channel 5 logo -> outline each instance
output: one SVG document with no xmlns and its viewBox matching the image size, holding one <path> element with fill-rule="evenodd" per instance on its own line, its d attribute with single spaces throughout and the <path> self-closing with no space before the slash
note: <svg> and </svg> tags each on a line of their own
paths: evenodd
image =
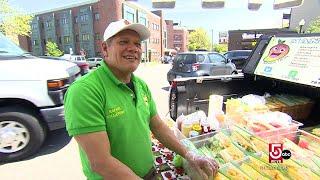
<svg viewBox="0 0 320 180">
<path fill-rule="evenodd" d="M 269 163 L 282 163 L 283 161 L 283 159 L 289 159 L 291 156 L 291 152 L 288 150 L 283 150 L 283 144 L 281 143 L 269 143 Z"/>
</svg>

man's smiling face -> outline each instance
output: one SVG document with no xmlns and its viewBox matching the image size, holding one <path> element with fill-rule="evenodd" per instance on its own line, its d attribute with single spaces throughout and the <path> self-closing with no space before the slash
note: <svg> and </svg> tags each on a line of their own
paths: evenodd
<svg viewBox="0 0 320 180">
<path fill-rule="evenodd" d="M 134 72 L 137 68 L 140 62 L 142 52 L 141 47 L 141 42 L 140 37 L 138 33 L 132 30 L 124 30 L 115 35 L 107 44 L 107 58 L 108 64 L 117 69 L 123 73 L 130 73 Z"/>
</svg>

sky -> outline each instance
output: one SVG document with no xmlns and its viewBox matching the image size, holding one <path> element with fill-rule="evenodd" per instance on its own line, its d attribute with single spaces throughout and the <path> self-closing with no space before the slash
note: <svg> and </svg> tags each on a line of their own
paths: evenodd
<svg viewBox="0 0 320 180">
<path fill-rule="evenodd" d="M 203 28 L 207 31 L 208 35 L 212 38 L 212 31 L 215 44 L 218 40 L 218 33 L 223 31 L 243 29 L 252 29 L 275 28 L 281 28 L 282 22 L 282 17 L 283 13 L 289 13 L 291 9 L 273 10 L 273 4 L 274 0 L 263 0 L 263 3 L 258 11 L 252 11 L 247 9 L 248 0 L 225 0 L 225 7 L 221 9 L 201 9 L 201 0 L 176 0 L 175 9 L 163 9 L 164 18 L 179 23 L 183 26 L 187 27 L 188 29 Z M 40 12 L 54 8 L 61 7 L 72 4 L 76 4 L 83 1 L 88 1 L 86 0 L 9 0 L 10 5 L 23 11 L 30 13 Z M 151 0 L 136 0 L 136 3 L 152 11 L 152 4 Z"/>
</svg>

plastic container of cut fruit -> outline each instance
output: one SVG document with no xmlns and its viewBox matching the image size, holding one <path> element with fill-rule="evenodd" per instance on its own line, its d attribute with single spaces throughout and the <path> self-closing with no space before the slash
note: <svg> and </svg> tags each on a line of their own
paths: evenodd
<svg viewBox="0 0 320 180">
<path fill-rule="evenodd" d="M 286 138 L 290 139 L 294 139 L 295 137 L 295 133 L 299 128 L 299 127 L 303 125 L 303 124 L 297 121 L 293 120 L 292 120 L 290 124 L 286 126 L 278 127 L 276 127 L 273 129 L 263 131 L 255 132 L 251 130 L 251 132 L 260 137 L 264 139 L 266 139 L 270 140 L 270 137 L 277 137 L 281 138 L 281 135 L 286 134 L 287 134 Z"/>
</svg>

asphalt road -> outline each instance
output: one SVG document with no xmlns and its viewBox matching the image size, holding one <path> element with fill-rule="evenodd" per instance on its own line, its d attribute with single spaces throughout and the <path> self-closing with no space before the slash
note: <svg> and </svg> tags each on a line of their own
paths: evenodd
<svg viewBox="0 0 320 180">
<path fill-rule="evenodd" d="M 75 140 L 69 137 L 64 128 L 50 133 L 45 143 L 39 152 L 34 156 L 22 161 L 0 165 L 0 180 L 81 180 L 86 178 L 82 173 L 80 161 L 78 153 L 78 148 Z M 168 93 L 169 85 L 166 79 L 166 74 L 170 67 L 168 64 L 141 64 L 135 74 L 147 82 L 155 100 L 160 116 L 164 118 L 168 112 Z"/>
</svg>

